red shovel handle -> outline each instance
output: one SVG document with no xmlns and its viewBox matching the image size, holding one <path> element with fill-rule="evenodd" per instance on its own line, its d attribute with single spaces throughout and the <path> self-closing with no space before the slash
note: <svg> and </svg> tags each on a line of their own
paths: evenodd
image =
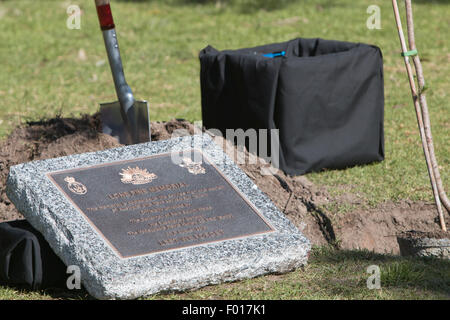
<svg viewBox="0 0 450 320">
<path fill-rule="evenodd" d="M 97 11 L 101 29 L 103 30 L 107 30 L 115 28 L 115 27 L 110 6 L 110 0 L 95 0 Z"/>
</svg>

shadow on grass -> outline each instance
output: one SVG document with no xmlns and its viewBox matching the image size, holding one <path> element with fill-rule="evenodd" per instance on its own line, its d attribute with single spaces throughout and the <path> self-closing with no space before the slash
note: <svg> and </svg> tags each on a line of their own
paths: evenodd
<svg viewBox="0 0 450 320">
<path fill-rule="evenodd" d="M 219 9 L 224 8 L 230 8 L 239 12 L 244 13 L 251 13 L 255 12 L 259 10 L 264 10 L 269 11 L 281 9 L 292 3 L 295 3 L 295 0 L 169 0 L 164 2 L 165 5 L 178 6 L 189 6 L 208 5 L 212 5 Z M 119 2 L 140 3 L 149 3 L 153 0 L 118 0 Z"/>
<path fill-rule="evenodd" d="M 313 249 L 310 262 L 315 263 L 323 263 L 335 265 L 349 265 L 353 264 L 368 267 L 373 264 L 380 267 L 381 288 L 394 289 L 402 289 L 409 290 L 413 289 L 430 291 L 437 294 L 446 296 L 450 299 L 450 260 L 446 260 L 434 258 L 405 257 L 388 254 L 381 254 L 365 250 L 337 250 L 331 247 L 322 247 Z M 359 283 L 360 285 L 365 286 L 365 282 L 371 274 L 367 274 L 367 278 L 363 279 L 364 283 Z"/>
<path fill-rule="evenodd" d="M 414 3 L 425 4 L 437 4 L 446 5 L 450 5 L 450 1 L 446 0 L 415 0 L 411 3 L 414 5 Z"/>
</svg>

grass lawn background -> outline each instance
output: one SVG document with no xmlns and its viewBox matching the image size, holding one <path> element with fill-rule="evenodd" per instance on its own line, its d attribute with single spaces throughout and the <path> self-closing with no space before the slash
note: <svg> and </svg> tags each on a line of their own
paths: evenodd
<svg viewBox="0 0 450 320">
<path fill-rule="evenodd" d="M 386 160 L 382 163 L 336 171 L 329 171 L 307 175 L 316 183 L 329 186 L 332 193 L 338 194 L 344 185 L 367 200 L 366 206 L 375 206 L 384 201 L 398 201 L 403 199 L 433 201 L 415 117 L 390 1 L 373 0 L 363 1 L 340 0 L 286 1 L 285 5 L 273 10 L 253 9 L 251 0 L 241 1 L 244 5 L 226 5 L 219 7 L 213 3 L 200 5 L 187 1 L 135 1 L 115 0 L 112 5 L 127 80 L 134 91 L 136 98 L 150 100 L 150 120 L 168 120 L 172 118 L 183 118 L 193 121 L 201 119 L 198 52 L 209 43 L 218 49 L 233 49 L 285 41 L 298 37 L 315 37 L 373 44 L 380 47 L 384 56 L 385 84 L 385 122 Z M 89 0 L 61 1 L 45 0 L 0 1 L 0 139 L 6 137 L 14 128 L 28 120 L 77 115 L 98 112 L 98 103 L 116 100 L 114 88 L 93 1 Z M 425 77 L 430 88 L 427 92 L 436 151 L 444 184 L 449 190 L 450 172 L 450 110 L 448 101 L 450 62 L 449 46 L 450 16 L 450 3 L 446 1 L 423 1 L 414 1 L 417 46 L 423 62 Z M 276 298 L 324 297 L 329 298 L 370 297 L 375 298 L 418 297 L 443 294 L 441 289 L 409 296 L 405 290 L 387 289 L 382 295 L 361 293 L 365 285 L 358 282 L 353 288 L 344 276 L 336 281 L 342 285 L 316 286 L 318 293 L 302 296 L 289 294 L 313 283 L 316 262 L 318 279 L 328 279 L 323 268 L 336 273 L 335 267 L 352 270 L 352 264 L 343 261 L 336 266 L 324 258 L 332 255 L 317 249 L 317 258 L 305 273 L 299 271 L 280 278 L 269 296 L 241 292 L 246 285 L 257 286 L 271 279 L 265 277 L 228 286 L 219 286 L 193 293 L 194 297 L 211 296 L 245 298 L 255 297 Z M 76 3 L 82 9 L 81 30 L 71 30 L 66 27 L 67 7 Z M 368 6 L 374 4 L 381 7 L 381 30 L 369 30 L 366 26 Z M 19 295 L 14 290 L 0 288 L 0 298 L 9 298 Z M 365 267 L 361 263 L 359 273 L 365 273 Z M 36 295 L 24 293 L 24 298 L 32 298 Z M 445 282 L 448 291 L 450 284 Z"/>
</svg>

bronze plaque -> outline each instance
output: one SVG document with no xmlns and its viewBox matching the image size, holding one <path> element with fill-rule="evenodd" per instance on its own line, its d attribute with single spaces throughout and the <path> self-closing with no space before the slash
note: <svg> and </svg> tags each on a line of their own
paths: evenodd
<svg viewBox="0 0 450 320">
<path fill-rule="evenodd" d="M 178 154 L 179 161 L 173 161 L 170 153 L 136 159 L 48 173 L 50 179 L 121 258 L 125 258 L 237 238 L 275 231 L 258 211 L 208 159 L 198 149 Z"/>
</svg>

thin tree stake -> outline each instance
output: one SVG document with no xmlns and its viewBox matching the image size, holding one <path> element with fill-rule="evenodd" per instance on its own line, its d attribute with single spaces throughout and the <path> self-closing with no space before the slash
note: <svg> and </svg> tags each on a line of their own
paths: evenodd
<svg viewBox="0 0 450 320">
<path fill-rule="evenodd" d="M 428 172 L 439 217 L 440 223 L 442 230 L 447 231 L 440 198 L 437 186 L 435 173 L 432 164 L 427 136 L 425 132 L 423 120 L 423 114 L 417 91 L 413 73 L 413 72 L 408 55 L 403 55 L 411 90 L 416 113 L 422 145 L 427 165 Z M 393 7 L 399 36 L 402 50 L 402 52 L 408 52 L 404 35 L 400 16 L 397 3 L 397 0 L 392 0 Z M 410 27 L 409 30 L 413 30 Z"/>
<path fill-rule="evenodd" d="M 439 194 L 440 200 L 450 214 L 450 201 L 445 192 L 439 170 L 439 168 L 435 154 L 433 140 L 431 130 L 431 126 L 427 102 L 425 92 L 425 82 L 422 65 L 418 54 L 413 57 L 413 60 L 416 71 L 419 89 L 419 101 L 421 106 L 425 133 L 430 156 L 431 163 L 433 170 Z M 410 50 L 416 50 L 413 16 L 413 12 L 411 2 L 411 0 L 405 0 L 407 19 L 408 38 Z"/>
</svg>

